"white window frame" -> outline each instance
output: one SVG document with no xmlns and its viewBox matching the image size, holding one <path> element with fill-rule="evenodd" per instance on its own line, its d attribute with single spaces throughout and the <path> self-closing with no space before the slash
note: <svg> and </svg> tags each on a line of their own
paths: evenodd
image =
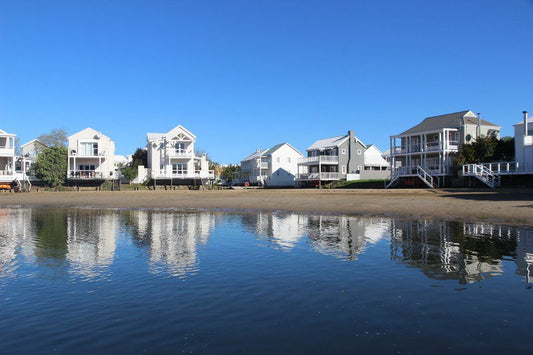
<svg viewBox="0 0 533 355">
<path fill-rule="evenodd" d="M 342 149 L 341 150 L 341 154 L 344 154 L 342 155 L 346 154 L 346 149 L 344 148 Z"/>
<path fill-rule="evenodd" d="M 342 174 L 346 174 L 346 166 L 343 165 L 341 169 L 342 170 Z"/>
<path fill-rule="evenodd" d="M 362 153 L 362 149 L 358 149 L 357 152 L 358 155 L 361 155 Z"/>
</svg>

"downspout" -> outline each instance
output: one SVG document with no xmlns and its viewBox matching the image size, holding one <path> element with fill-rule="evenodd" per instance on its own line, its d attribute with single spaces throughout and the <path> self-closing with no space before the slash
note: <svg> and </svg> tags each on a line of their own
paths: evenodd
<svg viewBox="0 0 533 355">
<path fill-rule="evenodd" d="M 524 130 L 524 136 L 528 136 L 528 124 L 527 120 L 528 122 L 527 116 L 528 112 L 527 111 L 523 111 Z"/>
</svg>

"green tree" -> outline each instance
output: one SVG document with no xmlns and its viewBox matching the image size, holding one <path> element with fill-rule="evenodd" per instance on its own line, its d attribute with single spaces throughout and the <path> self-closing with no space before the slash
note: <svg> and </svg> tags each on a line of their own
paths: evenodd
<svg viewBox="0 0 533 355">
<path fill-rule="evenodd" d="M 33 164 L 32 168 L 37 178 L 41 179 L 44 182 L 51 187 L 57 187 L 64 183 L 67 176 L 67 163 L 68 159 L 67 148 L 64 146 L 52 146 L 43 149 L 41 153 L 37 156 L 37 161 Z"/>
<path fill-rule="evenodd" d="M 49 133 L 40 135 L 37 139 L 42 143 L 48 147 L 59 146 L 65 146 L 67 141 L 67 133 L 65 130 L 61 129 L 54 129 Z"/>
<path fill-rule="evenodd" d="M 231 164 L 224 167 L 221 174 L 221 177 L 225 179 L 226 181 L 231 182 L 233 178 L 233 173 L 235 172 L 239 172 L 241 169 L 240 165 L 233 165 Z"/>
<path fill-rule="evenodd" d="M 510 161 L 514 159 L 514 140 L 509 137 L 505 137 L 500 140 L 493 136 L 486 137 L 483 137 L 469 144 L 464 144 L 458 154 L 455 155 L 454 160 L 456 167 L 459 168 L 465 164 L 480 163 L 486 163 L 500 161 Z"/>
<path fill-rule="evenodd" d="M 123 176 L 127 178 L 130 182 L 137 177 L 138 173 L 138 166 L 147 166 L 147 150 L 141 148 L 137 148 L 135 152 L 132 156 L 132 160 L 122 171 Z"/>
</svg>

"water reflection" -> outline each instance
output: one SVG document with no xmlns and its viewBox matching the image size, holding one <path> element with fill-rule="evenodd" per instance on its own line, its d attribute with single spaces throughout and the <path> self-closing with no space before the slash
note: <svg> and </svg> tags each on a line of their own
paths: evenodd
<svg viewBox="0 0 533 355">
<path fill-rule="evenodd" d="M 234 220 L 242 230 L 271 246 L 289 253 L 315 252 L 354 262 L 354 268 L 370 246 L 380 245 L 376 252 L 385 252 L 388 260 L 373 261 L 419 269 L 429 278 L 441 280 L 455 280 L 460 283 L 479 282 L 504 273 L 516 274 L 533 283 L 533 230 L 485 223 L 467 223 L 424 220 L 416 221 L 382 217 L 359 217 L 274 213 L 225 214 L 208 212 L 186 213 L 141 210 L 124 211 L 70 209 L 0 209 L 0 277 L 16 275 L 21 264 L 34 265 L 36 274 L 74 275 L 83 279 L 102 279 L 112 274 L 114 264 L 118 263 L 117 252 L 121 250 L 119 239 L 141 253 L 141 258 L 150 273 L 184 278 L 201 270 L 200 249 L 208 244 L 211 234 L 219 227 L 225 231 Z M 254 243 L 242 247 L 253 248 Z"/>
<path fill-rule="evenodd" d="M 74 210 L 67 214 L 66 222 L 67 246 L 67 260 L 71 263 L 72 272 L 78 275 L 93 278 L 102 275 L 113 263 L 116 246 L 116 237 L 120 223 L 120 219 L 118 214 L 111 211 L 101 211 Z"/>
<path fill-rule="evenodd" d="M 157 273 L 163 272 L 171 275 L 180 277 L 196 271 L 198 267 L 197 262 L 197 250 L 200 245 L 206 245 L 210 234 L 215 224 L 215 215 L 208 212 L 181 214 L 183 213 L 146 211 L 142 210 L 130 212 L 130 222 L 137 227 L 135 236 L 139 243 L 148 249 L 150 264 L 150 271 Z"/>
</svg>

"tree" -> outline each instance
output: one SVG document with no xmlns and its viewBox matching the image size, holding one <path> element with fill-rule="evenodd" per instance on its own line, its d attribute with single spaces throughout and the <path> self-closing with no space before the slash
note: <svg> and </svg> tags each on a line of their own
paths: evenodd
<svg viewBox="0 0 533 355">
<path fill-rule="evenodd" d="M 61 146 L 65 146 L 67 141 L 67 133 L 65 130 L 61 129 L 54 129 L 49 133 L 40 135 L 37 139 L 41 142 L 48 147 Z"/>
<path fill-rule="evenodd" d="M 514 142 L 513 138 L 505 137 L 500 140 L 493 136 L 489 136 L 480 138 L 473 142 L 468 144 L 464 144 L 458 154 L 455 155 L 454 160 L 456 167 L 459 168 L 465 164 L 480 163 L 485 163 L 499 161 L 510 161 L 514 159 Z"/>
<path fill-rule="evenodd" d="M 67 170 L 68 152 L 66 146 L 52 146 L 43 149 L 41 153 L 37 156 L 37 161 L 31 166 L 37 178 L 41 179 L 44 182 L 51 187 L 57 187 L 64 183 L 67 176 Z"/>
<path fill-rule="evenodd" d="M 224 179 L 228 182 L 231 182 L 233 178 L 233 173 L 235 172 L 239 172 L 241 169 L 240 165 L 234 165 L 230 164 L 230 165 L 225 166 L 222 171 L 221 176 Z"/>
<path fill-rule="evenodd" d="M 132 156 L 132 160 L 122 171 L 123 176 L 127 178 L 130 182 L 137 177 L 138 173 L 138 166 L 147 166 L 147 149 L 137 148 L 135 152 Z"/>
</svg>

